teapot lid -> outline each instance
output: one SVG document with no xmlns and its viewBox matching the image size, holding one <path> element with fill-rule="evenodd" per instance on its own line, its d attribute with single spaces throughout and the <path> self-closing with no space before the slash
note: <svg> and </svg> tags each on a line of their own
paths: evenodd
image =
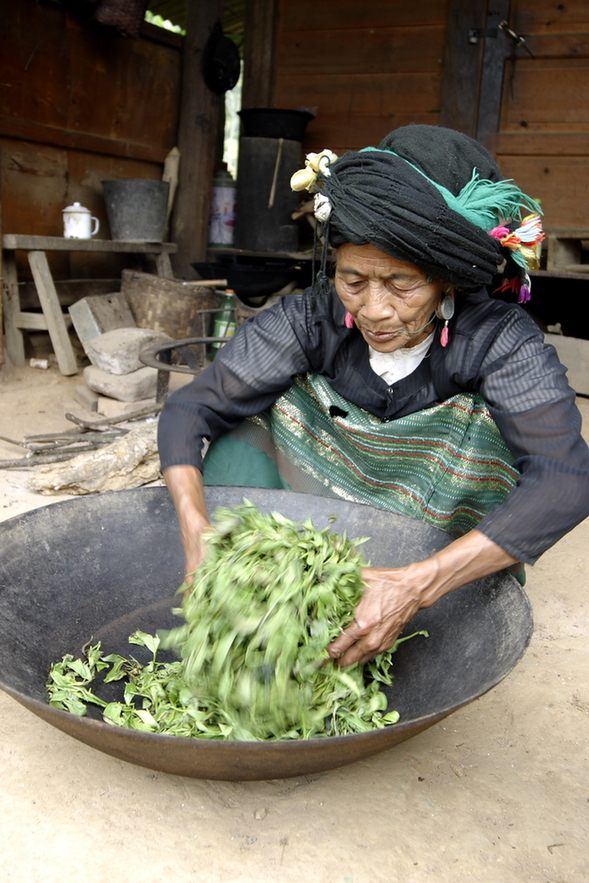
<svg viewBox="0 0 589 883">
<path fill-rule="evenodd" d="M 90 214 L 90 210 L 84 207 L 78 202 L 74 202 L 73 205 L 67 207 L 62 211 L 69 212 L 86 213 Z"/>
</svg>

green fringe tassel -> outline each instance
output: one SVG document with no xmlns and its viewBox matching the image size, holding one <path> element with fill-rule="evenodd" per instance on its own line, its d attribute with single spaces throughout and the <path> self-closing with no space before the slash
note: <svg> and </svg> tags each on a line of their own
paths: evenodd
<svg viewBox="0 0 589 883">
<path fill-rule="evenodd" d="M 430 182 L 441 193 L 449 207 L 477 226 L 488 232 L 502 223 L 512 221 L 519 223 L 522 218 L 522 208 L 543 215 L 542 210 L 538 203 L 519 189 L 512 179 L 507 179 L 497 182 L 479 178 L 479 172 L 474 167 L 471 179 L 458 195 L 454 196 L 448 189 L 437 183 L 409 161 L 404 160 Z M 360 153 L 371 151 L 389 153 L 398 156 L 394 151 L 382 151 L 378 148 L 369 147 L 361 149 Z M 522 255 L 520 261 L 514 252 L 513 256 L 517 263 L 526 269 L 527 265 Z"/>
<path fill-rule="evenodd" d="M 541 215 L 542 211 L 538 203 L 520 190 L 511 178 L 496 182 L 479 178 L 478 172 L 475 168 L 470 181 L 455 198 L 448 190 L 443 194 L 449 206 L 476 225 L 488 232 L 502 222 L 511 220 L 519 224 L 522 218 L 522 207 Z"/>
</svg>

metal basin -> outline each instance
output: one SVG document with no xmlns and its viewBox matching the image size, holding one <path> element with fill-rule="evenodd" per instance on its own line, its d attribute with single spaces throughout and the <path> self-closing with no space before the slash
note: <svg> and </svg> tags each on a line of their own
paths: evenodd
<svg viewBox="0 0 589 883">
<path fill-rule="evenodd" d="M 239 781 L 291 777 L 335 768 L 383 751 L 417 734 L 492 688 L 510 672 L 524 652 L 532 632 L 532 615 L 527 596 L 513 577 L 504 572 L 458 589 L 415 617 L 409 628 L 428 628 L 431 638 L 406 642 L 395 655 L 389 705 L 401 713 L 399 724 L 364 734 L 289 742 L 218 742 L 149 734 L 118 728 L 89 717 L 79 718 L 48 706 L 45 687 L 47 668 L 67 652 L 77 653 L 90 638 L 102 640 L 105 652 L 130 653 L 127 637 L 138 627 L 148 632 L 171 625 L 175 590 L 182 580 L 183 556 L 174 509 L 165 487 L 87 496 L 41 508 L 0 524 L 0 686 L 32 712 L 70 735 L 117 758 L 167 773 L 200 778 Z M 370 536 L 364 552 L 374 566 L 401 566 L 428 556 L 451 541 L 450 535 L 413 519 L 345 501 L 278 490 L 207 487 L 209 511 L 220 505 L 238 505 L 245 496 L 263 511 L 278 511 L 299 522 L 310 516 L 318 528 L 326 525 L 331 514 L 338 517 L 333 529 L 353 537 Z"/>
</svg>

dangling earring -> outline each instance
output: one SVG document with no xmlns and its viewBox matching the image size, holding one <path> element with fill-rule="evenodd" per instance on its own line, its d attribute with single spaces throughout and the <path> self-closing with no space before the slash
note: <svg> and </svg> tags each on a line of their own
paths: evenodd
<svg viewBox="0 0 589 883">
<path fill-rule="evenodd" d="M 346 312 L 344 319 L 344 323 L 346 328 L 351 330 L 354 326 L 354 318 L 350 312 Z"/>
<path fill-rule="evenodd" d="M 449 293 L 453 289 L 450 287 L 444 297 L 439 308 L 439 313 L 445 321 L 444 327 L 442 329 L 440 337 L 440 342 L 442 347 L 447 347 L 449 340 L 449 335 L 448 322 L 453 317 L 455 310 L 455 306 L 453 292 Z"/>
</svg>

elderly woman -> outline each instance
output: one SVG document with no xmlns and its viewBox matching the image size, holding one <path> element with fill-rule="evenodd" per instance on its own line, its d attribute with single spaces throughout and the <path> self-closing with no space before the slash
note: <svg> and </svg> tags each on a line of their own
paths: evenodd
<svg viewBox="0 0 589 883">
<path fill-rule="evenodd" d="M 324 262 L 313 289 L 288 297 L 243 325 L 206 371 L 168 399 L 160 420 L 160 450 L 163 472 L 178 513 L 188 572 L 195 570 L 203 556 L 201 537 L 209 522 L 203 494 L 203 455 L 205 483 L 272 486 L 337 496 L 425 519 L 451 532 L 457 538 L 434 556 L 399 569 L 365 568 L 365 591 L 352 623 L 328 650 L 341 666 L 364 661 L 390 647 L 412 615 L 461 585 L 521 562 L 531 563 L 589 513 L 589 452 L 580 435 L 580 418 L 562 366 L 537 327 L 520 306 L 491 298 L 485 289 L 499 272 L 506 274 L 499 288 L 516 292 L 521 302 L 529 296 L 528 266 L 542 237 L 537 205 L 502 175 L 490 155 L 474 140 L 448 129 L 411 125 L 393 132 L 380 146 L 337 158 L 328 151 L 308 158 L 306 168 L 293 177 L 293 187 L 315 193 L 315 211 L 324 239 L 336 249 L 334 285 L 327 282 Z"/>
</svg>

